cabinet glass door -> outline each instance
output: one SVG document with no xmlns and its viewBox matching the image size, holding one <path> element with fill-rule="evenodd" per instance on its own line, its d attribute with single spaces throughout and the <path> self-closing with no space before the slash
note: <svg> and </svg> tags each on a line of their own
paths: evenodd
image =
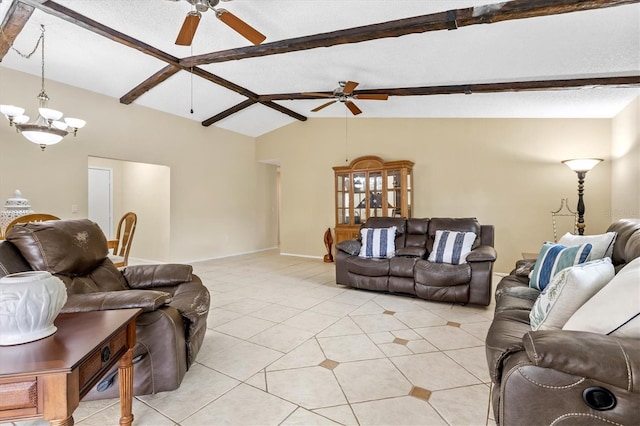
<svg viewBox="0 0 640 426">
<path fill-rule="evenodd" d="M 353 176 L 354 185 L 353 192 L 354 200 L 353 198 L 354 208 L 354 221 L 351 222 L 352 225 L 358 225 L 364 222 L 368 216 L 367 217 L 366 201 L 367 197 L 366 186 L 367 182 L 366 173 L 362 172 L 363 173 L 354 173 Z"/>
<path fill-rule="evenodd" d="M 401 179 L 401 173 L 398 169 L 397 170 L 389 171 L 386 179 L 387 185 L 386 189 L 388 206 L 387 207 L 387 217 L 401 217 L 402 215 Z"/>
<path fill-rule="evenodd" d="M 384 216 L 383 211 L 384 207 L 382 177 L 382 172 L 369 173 L 368 184 L 368 194 L 367 207 L 369 208 L 368 217 L 379 217 Z"/>
<path fill-rule="evenodd" d="M 350 181 L 348 173 L 343 175 L 337 175 L 336 180 L 337 185 L 336 190 L 337 216 L 337 224 L 349 224 L 349 201 L 350 187 L 349 189 Z"/>
</svg>

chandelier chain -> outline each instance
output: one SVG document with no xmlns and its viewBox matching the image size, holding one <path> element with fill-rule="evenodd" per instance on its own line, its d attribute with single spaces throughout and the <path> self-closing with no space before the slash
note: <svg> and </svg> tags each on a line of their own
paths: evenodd
<svg viewBox="0 0 640 426">
<path fill-rule="evenodd" d="M 22 53 L 21 51 L 14 47 L 11 42 L 4 33 L 4 31 L 0 31 L 2 38 L 6 43 L 11 44 L 11 49 L 17 53 L 17 54 L 23 58 L 28 59 L 36 52 L 41 42 L 44 44 L 44 25 L 41 25 L 41 30 L 42 32 L 35 45 L 31 52 L 27 54 Z"/>
<path fill-rule="evenodd" d="M 45 29 L 44 25 L 41 25 L 41 35 L 39 39 L 40 42 L 40 39 L 42 44 L 41 57 L 41 91 L 43 95 L 45 93 L 45 89 L 44 87 L 45 83 L 44 79 L 45 71 L 45 36 L 44 38 L 45 33 Z"/>
</svg>

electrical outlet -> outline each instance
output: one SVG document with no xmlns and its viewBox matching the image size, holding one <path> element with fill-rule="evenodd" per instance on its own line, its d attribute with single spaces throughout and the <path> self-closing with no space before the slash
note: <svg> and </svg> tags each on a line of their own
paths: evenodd
<svg viewBox="0 0 640 426">
<path fill-rule="evenodd" d="M 78 212 L 78 205 L 76 204 L 72 204 L 71 209 L 71 213 L 73 214 L 77 214 Z"/>
</svg>

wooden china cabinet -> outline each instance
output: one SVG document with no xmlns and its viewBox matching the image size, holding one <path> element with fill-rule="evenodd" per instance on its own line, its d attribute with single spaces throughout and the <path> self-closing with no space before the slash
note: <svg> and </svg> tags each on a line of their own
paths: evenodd
<svg viewBox="0 0 640 426">
<path fill-rule="evenodd" d="M 365 156 L 354 159 L 348 166 L 339 166 L 333 167 L 335 175 L 335 210 L 336 220 L 335 233 L 336 243 L 345 240 L 357 238 L 360 227 L 369 217 L 405 217 L 410 218 L 412 214 L 412 170 L 414 163 L 407 160 L 385 162 L 382 158 L 375 156 Z"/>
</svg>

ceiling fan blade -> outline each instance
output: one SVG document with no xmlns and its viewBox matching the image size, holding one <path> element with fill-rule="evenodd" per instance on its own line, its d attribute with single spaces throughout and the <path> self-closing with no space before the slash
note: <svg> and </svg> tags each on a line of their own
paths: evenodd
<svg viewBox="0 0 640 426">
<path fill-rule="evenodd" d="M 224 9 L 215 9 L 216 17 L 233 29 L 235 31 L 255 45 L 261 44 L 266 38 L 265 36 L 245 22 L 230 12 Z"/>
<path fill-rule="evenodd" d="M 343 89 L 343 93 L 347 94 L 351 94 L 353 91 L 359 84 L 358 82 L 348 81 L 347 81 Z"/>
<path fill-rule="evenodd" d="M 197 28 L 201 17 L 200 13 L 196 12 L 189 12 L 185 19 L 175 42 L 176 45 L 189 46 L 191 45 Z"/>
<path fill-rule="evenodd" d="M 301 95 L 313 97 L 327 98 L 331 98 L 335 96 L 332 94 L 323 93 L 313 92 L 302 92 Z"/>
<path fill-rule="evenodd" d="M 353 115 L 357 115 L 363 112 L 353 103 L 354 102 L 348 101 L 346 102 L 345 103 L 346 107 L 351 111 Z"/>
<path fill-rule="evenodd" d="M 387 100 L 389 95 L 385 94 L 357 94 L 356 93 L 355 98 L 359 99 L 368 100 Z"/>
<path fill-rule="evenodd" d="M 338 101 L 334 100 L 332 100 L 315 108 L 310 111 L 315 112 L 317 112 L 326 107 Z"/>
</svg>

